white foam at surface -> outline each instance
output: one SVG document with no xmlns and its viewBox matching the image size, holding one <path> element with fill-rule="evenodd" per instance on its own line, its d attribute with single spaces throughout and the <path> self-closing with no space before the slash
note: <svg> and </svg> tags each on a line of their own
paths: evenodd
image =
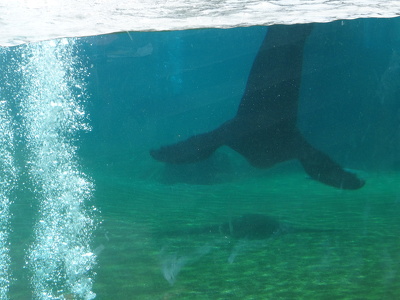
<svg viewBox="0 0 400 300">
<path fill-rule="evenodd" d="M 14 0 L 0 0 L 0 46 L 9 46 L 62 37 L 71 37 L 86 36 L 125 31 L 146 31 L 179 30 L 198 28 L 227 28 L 241 26 L 304 23 L 313 22 L 329 22 L 334 20 L 373 17 L 387 18 L 400 16 L 400 0 L 271 0 L 267 1 L 243 0 L 121 0 Z"/>
</svg>

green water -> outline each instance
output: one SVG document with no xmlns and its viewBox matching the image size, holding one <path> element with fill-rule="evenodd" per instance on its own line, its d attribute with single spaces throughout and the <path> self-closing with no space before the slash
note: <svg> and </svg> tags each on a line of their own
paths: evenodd
<svg viewBox="0 0 400 300">
<path fill-rule="evenodd" d="M 359 191 L 345 191 L 334 189 L 308 179 L 300 169 L 279 167 L 270 170 L 236 179 L 229 182 L 207 186 L 183 184 L 166 185 L 149 178 L 136 179 L 124 173 L 99 171 L 95 174 L 97 179 L 96 200 L 102 212 L 102 223 L 98 231 L 95 246 L 100 246 L 95 291 L 100 299 L 398 299 L 400 292 L 399 264 L 400 260 L 400 197 L 398 193 L 399 173 L 362 174 L 367 180 L 367 185 Z M 219 236 L 184 236 L 158 239 L 154 233 L 171 228 L 217 224 L 244 213 L 260 213 L 276 217 L 281 221 L 299 228 L 335 229 L 335 232 L 289 234 L 256 243 L 232 240 Z M 193 255 L 205 247 L 209 247 L 207 253 L 187 263 L 177 275 L 175 283 L 171 285 L 163 276 L 162 263 L 166 256 L 165 252 L 178 257 Z M 236 256 L 232 264 L 228 261 L 235 248 L 243 244 L 247 247 Z"/>
<path fill-rule="evenodd" d="M 398 299 L 400 295 L 400 218 L 400 196 L 398 192 L 399 173 L 357 173 L 368 182 L 361 190 L 345 191 L 332 188 L 309 179 L 298 165 L 292 162 L 261 171 L 250 169 L 222 183 L 211 185 L 177 184 L 171 185 L 160 183 L 158 179 L 163 164 L 142 160 L 142 165 L 121 155 L 110 158 L 94 157 L 90 170 L 96 186 L 93 202 L 99 209 L 99 225 L 92 244 L 98 256 L 94 289 L 98 299 Z M 219 235 L 188 235 L 159 237 L 157 233 L 178 228 L 195 228 L 225 222 L 231 218 L 246 213 L 259 213 L 274 217 L 297 228 L 335 229 L 331 232 L 287 234 L 256 242 L 230 239 Z M 32 241 L 32 229 L 37 213 L 29 189 L 21 189 L 17 196 L 20 202 L 13 205 L 14 217 L 11 244 L 13 279 L 10 290 L 10 299 L 31 300 L 30 273 L 24 266 L 27 249 Z M 163 264 L 172 258 L 190 258 L 177 273 L 173 286 L 164 278 Z"/>
</svg>

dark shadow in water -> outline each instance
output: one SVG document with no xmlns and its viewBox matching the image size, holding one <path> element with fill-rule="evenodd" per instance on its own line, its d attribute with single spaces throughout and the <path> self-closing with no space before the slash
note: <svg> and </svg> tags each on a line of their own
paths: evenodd
<svg viewBox="0 0 400 300">
<path fill-rule="evenodd" d="M 156 234 L 157 238 L 168 238 L 170 241 L 168 246 L 164 246 L 160 255 L 162 271 L 164 278 L 172 285 L 174 284 L 178 275 L 185 266 L 196 262 L 215 248 L 227 243 L 232 244 L 229 256 L 227 260 L 230 264 L 234 262 L 237 256 L 244 253 L 258 248 L 267 246 L 271 240 L 284 234 L 317 233 L 334 233 L 339 231 L 332 229 L 297 228 L 285 223 L 280 222 L 275 218 L 260 214 L 245 214 L 224 223 L 202 227 L 188 228 L 183 228 L 163 231 Z M 209 235 L 214 237 L 213 242 L 205 242 L 184 253 L 181 252 L 185 247 L 174 246 L 172 241 L 173 237 L 178 244 L 177 238 L 187 239 L 193 236 L 199 236 L 201 235 Z"/>
</svg>

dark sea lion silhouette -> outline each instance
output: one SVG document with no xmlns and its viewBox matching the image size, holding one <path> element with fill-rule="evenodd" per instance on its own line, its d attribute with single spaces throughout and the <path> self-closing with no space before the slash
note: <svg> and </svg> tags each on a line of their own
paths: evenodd
<svg viewBox="0 0 400 300">
<path fill-rule="evenodd" d="M 238 217 L 234 218 L 225 223 L 214 225 L 195 228 L 191 228 L 166 231 L 160 233 L 160 236 L 172 237 L 189 235 L 210 234 L 220 235 L 237 239 L 259 240 L 281 235 L 281 234 L 298 233 L 321 233 L 338 232 L 334 229 L 323 229 L 301 228 L 297 228 L 287 224 L 279 222 L 277 219 L 263 214 L 244 214 Z"/>
<path fill-rule="evenodd" d="M 236 116 L 223 124 L 218 128 L 210 132 L 193 136 L 184 141 L 155 150 L 150 151 L 151 156 L 158 161 L 174 164 L 182 164 L 193 163 L 207 158 L 221 146 L 226 145 L 244 156 L 252 166 L 263 168 L 267 168 L 284 161 L 298 159 L 310 177 L 323 183 L 340 189 L 359 189 L 366 183 L 354 174 L 345 170 L 328 156 L 310 145 L 301 134 L 296 125 L 297 121 L 298 101 L 302 70 L 303 50 L 306 39 L 312 29 L 312 24 L 297 24 L 295 25 L 275 25 L 270 27 L 255 59 L 248 79 L 246 88 L 237 112 Z"/>
</svg>

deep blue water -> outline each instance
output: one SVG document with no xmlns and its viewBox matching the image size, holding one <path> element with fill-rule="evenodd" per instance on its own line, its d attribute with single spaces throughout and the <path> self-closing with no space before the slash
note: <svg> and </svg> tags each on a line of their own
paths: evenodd
<svg viewBox="0 0 400 300">
<path fill-rule="evenodd" d="M 95 234 L 93 248 L 99 247 L 94 290 L 100 299 L 395 299 L 400 297 L 399 191 L 400 145 L 400 18 L 394 19 L 367 19 L 316 24 L 305 48 L 298 126 L 311 143 L 328 154 L 345 167 L 352 169 L 367 181 L 366 186 L 358 191 L 341 191 L 310 180 L 296 162 L 288 162 L 268 170 L 256 170 L 237 154 L 227 148 L 220 149 L 209 161 L 193 165 L 169 168 L 151 159 L 149 150 L 213 129 L 234 116 L 243 93 L 253 60 L 267 31 L 266 27 L 191 30 L 171 32 L 130 32 L 78 39 L 77 54 L 88 70 L 87 85 L 88 99 L 86 106 L 92 130 L 79 135 L 79 160 L 84 170 L 95 182 L 94 204 L 102 211 L 98 218 L 101 222 Z M 154 233 L 164 228 L 214 224 L 243 213 L 261 213 L 271 215 L 296 226 L 338 229 L 338 234 L 295 235 L 270 240 L 257 244 L 212 237 L 155 238 Z M 31 239 L 31 228 L 38 206 L 31 200 L 33 187 L 24 187 L 25 176 L 21 175 L 20 189 L 16 193 L 14 216 L 14 235 L 12 239 L 13 268 L 16 279 L 11 288 L 13 299 L 29 299 L 28 274 L 22 267 L 26 248 Z M 1 84 L 2 98 L 7 99 L 17 92 L 19 84 L 8 64 L 15 54 L 9 52 L 3 62 L 2 72 L 7 73 L 13 85 Z M 166 281 L 168 272 L 175 271 L 172 282 Z"/>
</svg>

